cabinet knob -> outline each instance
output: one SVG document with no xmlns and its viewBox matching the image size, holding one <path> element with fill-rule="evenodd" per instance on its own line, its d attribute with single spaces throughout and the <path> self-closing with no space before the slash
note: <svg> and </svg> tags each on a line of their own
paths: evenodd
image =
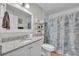
<svg viewBox="0 0 79 59">
<path fill-rule="evenodd" d="M 27 49 L 32 49 L 34 47 L 30 47 Z"/>
</svg>

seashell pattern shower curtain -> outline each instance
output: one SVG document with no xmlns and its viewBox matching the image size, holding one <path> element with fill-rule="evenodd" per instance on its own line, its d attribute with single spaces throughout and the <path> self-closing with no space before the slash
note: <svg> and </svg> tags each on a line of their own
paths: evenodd
<svg viewBox="0 0 79 59">
<path fill-rule="evenodd" d="M 79 12 L 72 12 L 74 13 L 65 14 L 53 17 L 47 21 L 48 25 L 48 32 L 49 36 L 48 36 L 50 44 L 49 42 L 49 44 L 53 45 L 55 47 L 55 51 L 59 51 L 60 52 L 64 55 L 72 55 L 70 56 L 74 55 L 78 55 L 79 57 Z"/>
</svg>

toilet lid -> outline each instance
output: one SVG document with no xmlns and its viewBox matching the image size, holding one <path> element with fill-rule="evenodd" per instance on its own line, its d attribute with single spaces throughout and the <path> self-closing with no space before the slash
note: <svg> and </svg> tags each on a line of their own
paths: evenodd
<svg viewBox="0 0 79 59">
<path fill-rule="evenodd" d="M 46 50 L 49 51 L 54 51 L 54 46 L 49 44 L 43 44 L 41 47 Z"/>
</svg>

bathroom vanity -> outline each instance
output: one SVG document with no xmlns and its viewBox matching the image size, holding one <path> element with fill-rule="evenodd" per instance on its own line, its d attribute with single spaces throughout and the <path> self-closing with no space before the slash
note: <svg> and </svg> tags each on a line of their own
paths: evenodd
<svg viewBox="0 0 79 59">
<path fill-rule="evenodd" d="M 5 8 L 3 13 L 1 17 L 0 15 L 0 22 L 1 20 L 0 27 L 0 55 L 5 56 L 40 56 L 41 54 L 41 46 L 43 43 L 44 36 L 34 36 L 33 33 L 33 14 L 29 12 L 26 8 L 23 7 L 18 4 L 0 4 L 0 6 L 4 6 L 2 8 L 4 7 Z M 10 29 L 2 28 L 3 18 L 3 17 L 6 10 L 9 14 L 10 22 Z"/>
<path fill-rule="evenodd" d="M 0 45 L 2 45 L 0 46 L 0 55 L 4 55 L 4 56 L 41 56 L 41 45 L 44 43 L 42 41 L 43 41 L 43 37 L 33 37 L 33 38 L 30 38 L 28 39 L 26 38 L 26 40 L 23 40 L 23 37 L 20 36 L 20 37 L 16 37 L 16 38 L 14 37 L 14 39 L 17 39 L 12 41 L 13 38 L 9 38 L 8 39 L 6 38 L 6 40 L 9 40 L 8 42 L 7 41 L 3 41 Z M 2 40 L 4 40 L 3 38 Z M 11 40 L 11 41 L 10 41 Z"/>
</svg>

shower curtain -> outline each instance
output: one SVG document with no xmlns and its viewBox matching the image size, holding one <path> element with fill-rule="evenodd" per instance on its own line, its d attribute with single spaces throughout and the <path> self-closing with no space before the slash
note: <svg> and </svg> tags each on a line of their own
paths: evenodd
<svg viewBox="0 0 79 59">
<path fill-rule="evenodd" d="M 57 16 L 58 17 L 53 17 L 47 21 L 48 25 L 48 32 L 49 36 L 48 36 L 50 44 L 49 42 L 49 44 L 53 45 L 55 47 L 55 51 L 59 51 L 60 52 L 64 55 L 79 55 L 79 28 L 78 30 L 79 26 L 79 12 L 74 13 L 66 14 L 65 14 Z"/>
</svg>

